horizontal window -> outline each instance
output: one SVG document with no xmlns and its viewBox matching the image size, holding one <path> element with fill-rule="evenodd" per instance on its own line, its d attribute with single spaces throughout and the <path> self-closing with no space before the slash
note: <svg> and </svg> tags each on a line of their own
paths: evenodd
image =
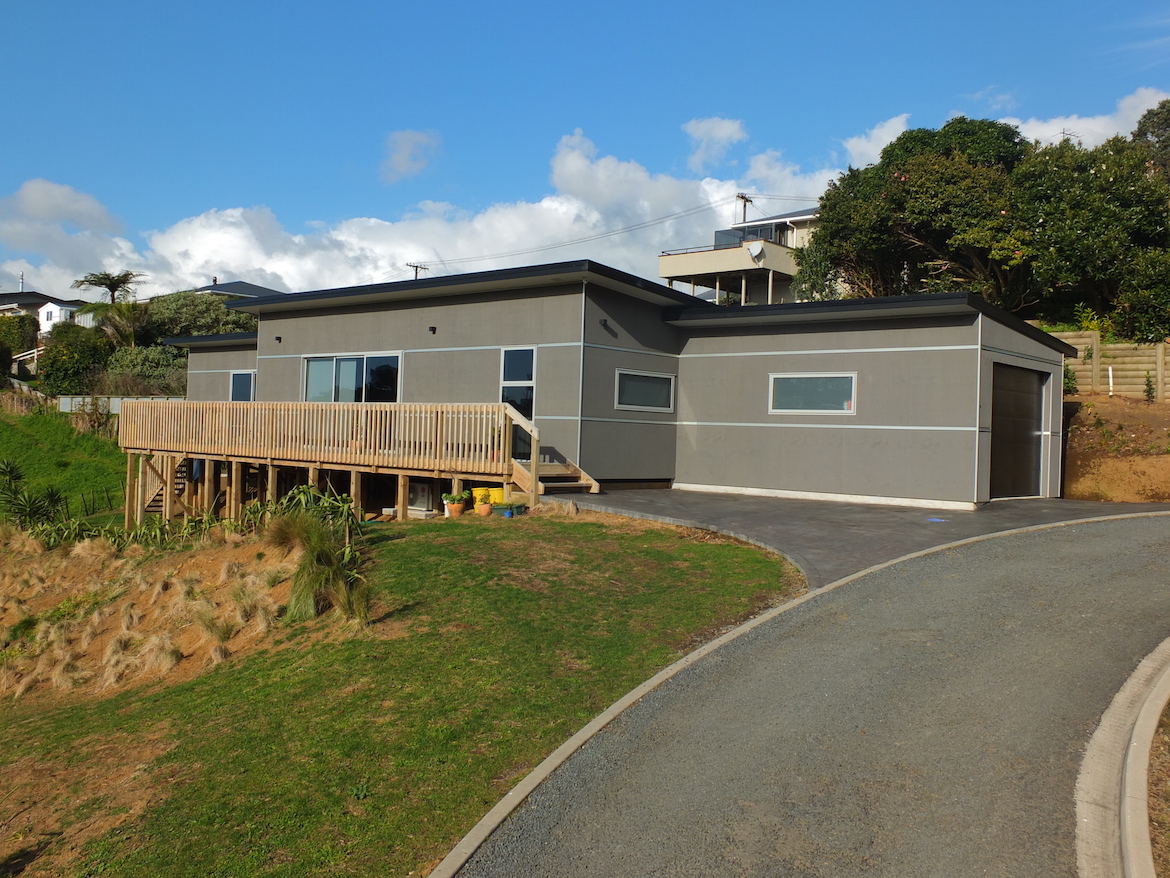
<svg viewBox="0 0 1170 878">
<path fill-rule="evenodd" d="M 639 372 L 618 369 L 616 373 L 615 400 L 615 409 L 673 412 L 673 396 L 675 376 L 671 374 Z"/>
<path fill-rule="evenodd" d="M 306 359 L 305 376 L 305 402 L 397 402 L 399 375 L 399 358 L 396 354 L 371 356 L 315 357 Z"/>
<path fill-rule="evenodd" d="M 770 375 L 770 397 L 769 414 L 806 413 L 854 414 L 856 373 L 785 373 Z"/>
</svg>

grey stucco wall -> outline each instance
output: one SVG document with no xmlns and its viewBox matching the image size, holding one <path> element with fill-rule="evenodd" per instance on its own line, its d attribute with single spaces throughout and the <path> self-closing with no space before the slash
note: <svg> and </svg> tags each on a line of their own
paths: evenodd
<svg viewBox="0 0 1170 878">
<path fill-rule="evenodd" d="M 238 346 L 192 349 L 189 353 L 187 399 L 194 401 L 226 401 L 230 399 L 231 373 L 237 371 L 251 371 L 257 369 L 257 353 L 255 347 L 243 348 Z"/>
<path fill-rule="evenodd" d="M 663 322 L 661 307 L 590 285 L 586 294 L 583 337 L 587 341 L 582 355 L 581 426 L 580 466 L 596 478 L 604 480 L 668 480 L 674 478 L 676 443 L 675 426 L 679 385 L 675 380 L 675 403 L 673 412 L 637 411 L 615 408 L 616 379 L 618 369 L 677 376 L 681 335 L 675 328 Z"/>
<path fill-rule="evenodd" d="M 676 481 L 685 484 L 898 499 L 931 499 L 970 504 L 975 500 L 979 357 L 977 327 L 974 317 L 930 322 L 900 320 L 800 327 L 798 332 L 765 327 L 732 336 L 705 333 L 688 340 L 680 358 L 680 392 Z M 803 373 L 856 373 L 856 407 L 853 414 L 769 414 L 770 374 Z"/>
<path fill-rule="evenodd" d="M 575 458 L 578 442 L 577 415 L 580 403 L 580 381 L 582 292 L 579 284 L 534 290 L 518 295 L 444 297 L 424 302 L 389 303 L 361 308 L 336 308 L 262 315 L 259 328 L 258 401 L 293 401 L 303 399 L 304 359 L 310 356 L 388 353 L 400 354 L 400 401 L 442 403 L 499 402 L 503 347 L 535 347 L 535 414 L 544 452 L 554 459 Z"/>
</svg>

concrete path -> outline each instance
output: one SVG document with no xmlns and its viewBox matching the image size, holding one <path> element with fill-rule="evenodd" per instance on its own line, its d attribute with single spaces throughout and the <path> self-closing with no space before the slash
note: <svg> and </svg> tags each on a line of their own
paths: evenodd
<svg viewBox="0 0 1170 878">
<path fill-rule="evenodd" d="M 1072 876 L 1076 875 L 1074 787 L 1084 747 L 1105 709 L 1142 658 L 1170 634 L 1170 519 L 1159 516 L 1088 523 L 993 538 L 901 562 L 816 595 L 694 663 L 629 708 L 560 767 L 486 842 L 459 873 L 464 878 L 487 876 L 890 876 Z M 841 562 L 827 547 L 801 555 L 820 576 L 833 576 Z M 906 540 L 918 532 L 906 510 L 881 510 L 905 525 Z"/>
</svg>

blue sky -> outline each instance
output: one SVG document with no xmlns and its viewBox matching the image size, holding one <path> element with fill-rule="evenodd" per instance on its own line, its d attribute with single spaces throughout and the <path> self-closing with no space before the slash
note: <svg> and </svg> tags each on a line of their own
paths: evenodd
<svg viewBox="0 0 1170 878">
<path fill-rule="evenodd" d="M 587 256 L 653 278 L 659 250 L 703 243 L 733 215 L 727 200 L 740 190 L 785 198 L 756 199 L 763 213 L 779 213 L 809 204 L 848 163 L 864 164 L 905 127 L 938 127 L 954 114 L 1014 120 L 1032 137 L 1049 139 L 1069 130 L 1089 144 L 1132 127 L 1143 109 L 1170 95 L 1170 4 L 1078 2 L 947 4 L 918 2 L 757 5 L 695 3 L 492 4 L 206 0 L 196 4 L 6 0 L 0 10 L 10 60 L 2 73 L 6 129 L 0 164 L 0 289 L 14 289 L 23 270 L 27 287 L 58 295 L 86 271 L 134 269 L 149 274 L 143 295 L 208 283 L 213 275 L 295 290 L 414 276 L 404 263 L 427 262 L 436 274 Z M 517 251 L 574 241 L 706 205 L 713 210 L 632 233 L 531 253 Z"/>
</svg>

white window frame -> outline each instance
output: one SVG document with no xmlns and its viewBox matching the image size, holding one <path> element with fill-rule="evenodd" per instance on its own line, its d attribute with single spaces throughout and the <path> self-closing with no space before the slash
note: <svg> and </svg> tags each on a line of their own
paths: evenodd
<svg viewBox="0 0 1170 878">
<path fill-rule="evenodd" d="M 232 370 L 229 375 L 229 400 L 234 401 L 243 401 L 241 400 L 231 400 L 232 393 L 234 388 L 234 383 L 236 375 L 249 375 L 251 379 L 250 384 L 250 399 L 246 401 L 255 401 L 256 391 L 256 370 Z"/>
<path fill-rule="evenodd" d="M 671 413 L 675 412 L 676 375 L 672 373 L 662 373 L 632 369 L 616 368 L 615 373 L 614 400 L 614 410 L 621 410 L 666 413 Z M 620 384 L 622 375 L 633 375 L 642 377 L 665 378 L 669 380 L 670 390 L 670 402 L 669 407 L 640 406 L 620 404 Z"/>
<path fill-rule="evenodd" d="M 499 373 L 500 379 L 500 396 L 501 402 L 504 388 L 509 387 L 532 387 L 533 405 L 532 419 L 535 424 L 536 412 L 536 379 L 538 364 L 538 349 L 536 345 L 515 345 L 501 348 Z M 530 351 L 532 355 L 532 379 L 524 381 L 504 381 L 504 370 L 506 354 L 509 351 Z"/>
<path fill-rule="evenodd" d="M 833 371 L 835 372 L 795 372 L 769 373 L 767 389 L 768 414 L 787 414 L 829 416 L 852 416 L 856 415 L 857 391 L 857 372 Z M 773 407 L 775 378 L 849 378 L 851 387 L 849 410 L 805 409 L 778 409 Z"/>
<path fill-rule="evenodd" d="M 306 354 L 301 356 L 300 383 L 301 401 L 306 401 L 307 392 L 308 364 L 310 360 L 333 359 L 333 387 L 336 388 L 336 372 L 338 359 L 363 358 L 362 373 L 364 378 L 365 366 L 364 359 L 371 357 L 396 357 L 398 361 L 398 369 L 396 391 L 397 401 L 402 402 L 402 378 L 404 357 L 403 352 L 399 351 L 372 351 Z"/>
</svg>

